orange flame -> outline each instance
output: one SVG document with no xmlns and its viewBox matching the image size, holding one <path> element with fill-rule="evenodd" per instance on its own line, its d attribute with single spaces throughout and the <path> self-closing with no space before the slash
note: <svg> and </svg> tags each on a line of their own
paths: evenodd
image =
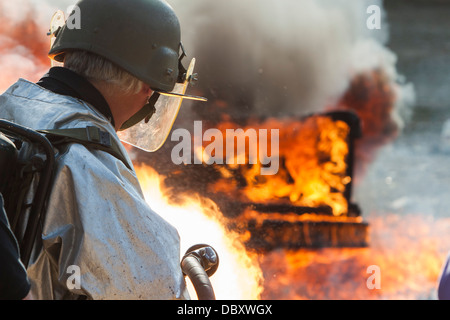
<svg viewBox="0 0 450 320">
<path fill-rule="evenodd" d="M 205 243 L 215 248 L 218 252 L 220 261 L 218 270 L 211 280 L 218 300 L 252 300 L 260 298 L 262 291 L 262 274 L 256 256 L 246 250 L 240 239 L 238 234 L 226 229 L 226 223 L 220 211 L 212 201 L 195 195 L 187 196 L 177 204 L 171 203 L 167 196 L 168 192 L 161 189 L 163 178 L 157 172 L 150 167 L 143 165 L 135 168 L 146 199 L 153 210 L 159 214 L 176 228 L 179 232 L 181 239 L 182 255 L 191 246 L 196 244 Z M 191 297 L 196 297 L 191 287 Z"/>
<path fill-rule="evenodd" d="M 278 173 L 272 176 L 260 176 L 261 161 L 251 166 L 240 166 L 239 171 L 245 180 L 245 187 L 237 188 L 234 182 L 235 174 L 235 167 L 230 165 L 220 168 L 223 178 L 212 185 L 213 192 L 223 192 L 243 202 L 265 203 L 286 202 L 296 206 L 315 207 L 330 206 L 335 216 L 345 215 L 348 211 L 348 203 L 343 194 L 347 184 L 351 182 L 351 178 L 347 173 L 347 157 L 349 152 L 348 143 L 349 127 L 344 121 L 335 121 L 325 116 L 314 116 L 302 121 L 271 119 L 262 123 L 251 122 L 243 131 L 245 132 L 249 129 L 280 129 L 280 143 L 279 150 L 275 150 L 282 164 Z M 223 133 L 228 129 L 232 128 L 236 129 L 237 125 L 229 122 L 218 124 Z"/>
<path fill-rule="evenodd" d="M 265 289 L 262 299 L 336 299 L 355 300 L 378 299 L 436 299 L 437 282 L 441 268 L 447 254 L 450 230 L 450 219 L 434 219 L 430 217 L 415 215 L 398 216 L 392 213 L 383 217 L 374 217 L 369 220 L 372 226 L 371 247 L 367 248 L 347 248 L 343 249 L 331 248 L 316 250 L 303 249 L 295 251 L 281 250 L 263 255 L 261 266 L 265 277 Z M 378 266 L 380 271 L 380 289 L 372 289 L 366 285 L 371 275 L 368 271 L 368 267 L 373 265 Z"/>
<path fill-rule="evenodd" d="M 258 253 L 248 251 L 242 243 L 245 239 L 245 234 L 239 235 L 225 227 L 229 224 L 212 201 L 195 195 L 185 196 L 184 201 L 172 205 L 168 199 L 169 190 L 163 190 L 161 183 L 163 179 L 151 168 L 140 164 L 136 169 L 146 197 L 152 207 L 179 230 L 184 250 L 192 244 L 206 242 L 216 248 L 221 258 L 220 271 L 211 279 L 219 299 L 277 299 L 287 300 L 310 299 L 435 299 L 436 285 L 440 270 L 446 256 L 450 230 L 450 219 L 435 219 L 429 216 L 411 215 L 402 216 L 393 214 L 369 217 L 371 228 L 371 246 L 367 248 L 335 248 L 291 250 L 283 249 L 270 252 Z M 378 266 L 381 273 L 381 289 L 370 289 L 367 284 L 369 278 L 368 267 L 373 265 Z M 261 220 L 267 219 L 264 214 L 253 216 Z M 290 215 L 280 215 L 284 219 L 289 219 Z M 191 288 L 191 296 L 196 297 Z"/>
</svg>

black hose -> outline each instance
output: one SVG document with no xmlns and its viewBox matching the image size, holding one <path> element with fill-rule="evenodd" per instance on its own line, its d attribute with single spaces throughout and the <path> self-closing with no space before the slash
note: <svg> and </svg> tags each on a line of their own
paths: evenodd
<svg viewBox="0 0 450 320">
<path fill-rule="evenodd" d="M 188 276 L 192 283 L 196 291 L 199 300 L 215 300 L 215 294 L 212 285 L 208 276 L 206 272 L 197 258 L 193 256 L 189 256 L 182 260 L 182 269 L 184 273 Z"/>
<path fill-rule="evenodd" d="M 219 259 L 216 251 L 212 247 L 203 245 L 198 245 L 190 248 L 181 261 L 181 267 L 184 274 L 189 277 L 196 291 L 199 300 L 215 300 L 215 294 L 211 283 L 209 277 L 215 273 L 218 267 Z"/>
</svg>

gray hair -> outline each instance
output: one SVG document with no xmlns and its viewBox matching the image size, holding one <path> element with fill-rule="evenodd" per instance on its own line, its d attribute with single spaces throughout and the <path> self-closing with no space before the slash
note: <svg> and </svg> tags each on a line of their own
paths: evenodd
<svg viewBox="0 0 450 320">
<path fill-rule="evenodd" d="M 77 50 L 75 51 L 70 51 L 65 53 L 64 66 L 65 67 L 73 71 L 86 78 L 87 80 L 95 82 L 101 82 L 106 85 L 108 92 L 113 93 L 118 91 L 123 94 L 135 94 L 141 91 L 144 85 L 144 83 L 120 67 L 108 60 L 96 54 L 85 51 Z"/>
</svg>

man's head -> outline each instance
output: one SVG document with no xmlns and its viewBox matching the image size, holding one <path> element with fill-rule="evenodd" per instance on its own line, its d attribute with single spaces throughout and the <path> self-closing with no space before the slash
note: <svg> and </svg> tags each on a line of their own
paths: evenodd
<svg viewBox="0 0 450 320">
<path fill-rule="evenodd" d="M 67 24 L 57 31 L 55 40 L 49 54 L 55 61 L 64 62 L 64 66 L 78 73 L 88 79 L 104 94 L 112 109 L 119 102 L 123 104 L 119 110 L 112 110 L 116 123 L 119 127 L 145 105 L 152 91 L 171 92 L 180 76 L 180 61 L 181 35 L 179 22 L 172 8 L 163 0 L 82 0 L 77 3 L 80 15 L 80 28 L 72 28 Z M 122 117 L 126 119 L 115 119 L 119 111 Z"/>
<path fill-rule="evenodd" d="M 125 122 L 142 109 L 142 108 L 148 101 L 153 92 L 148 85 L 125 70 L 105 58 L 91 52 L 79 50 L 65 52 L 64 63 L 64 67 L 73 71 L 82 76 L 89 81 L 100 91 L 110 107 L 116 127 L 117 132 Z"/>
</svg>

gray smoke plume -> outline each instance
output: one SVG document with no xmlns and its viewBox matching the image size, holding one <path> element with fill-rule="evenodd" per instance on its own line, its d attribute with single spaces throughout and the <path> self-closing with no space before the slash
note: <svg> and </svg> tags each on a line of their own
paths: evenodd
<svg viewBox="0 0 450 320">
<path fill-rule="evenodd" d="M 196 57 L 200 81 L 194 89 L 210 98 L 210 105 L 196 104 L 195 111 L 208 112 L 216 101 L 226 102 L 229 111 L 237 113 L 245 118 L 249 115 L 262 116 L 302 115 L 322 110 L 336 102 L 348 87 L 353 76 L 363 71 L 381 67 L 388 75 L 392 83 L 398 84 L 398 107 L 393 115 L 401 125 L 402 118 L 397 114 L 406 108 L 414 98 L 412 87 L 403 84 L 396 70 L 396 57 L 386 46 L 390 28 L 383 13 L 380 30 L 368 30 L 367 23 L 369 6 L 376 5 L 383 9 L 382 0 L 233 0 L 223 1 L 199 0 L 168 0 L 177 13 L 181 21 L 183 41 L 189 57 Z M 7 30 L 1 30 L 0 35 L 1 58 L 0 63 L 4 74 L 0 89 L 4 89 L 19 76 L 35 80 L 47 66 L 42 58 L 46 53 L 42 52 L 40 60 L 35 58 L 37 53 L 29 50 L 26 43 L 16 43 Z M 0 0 L 0 14 L 17 25 L 25 25 L 30 18 L 39 29 L 40 41 L 47 41 L 45 34 L 48 29 L 51 16 L 58 9 L 65 11 L 69 5 L 77 2 L 73 0 L 20 0 L 16 1 Z M 9 43 L 9 47 L 1 46 L 5 43 Z"/>
<path fill-rule="evenodd" d="M 213 101 L 223 100 L 244 116 L 251 114 L 264 116 L 301 115 L 322 110 L 336 102 L 348 87 L 351 79 L 356 73 L 382 67 L 394 83 L 401 80 L 395 69 L 396 56 L 384 46 L 388 39 L 389 27 L 383 12 L 380 30 L 370 30 L 367 26 L 367 20 L 372 15 L 366 12 L 370 5 L 378 5 L 383 11 L 382 0 L 240 0 L 219 1 L 201 0 L 168 0 L 180 17 L 184 45 L 190 57 L 196 57 L 200 80 L 197 89 Z M 408 104 L 413 97 L 411 87 L 399 85 L 399 106 Z"/>
</svg>

